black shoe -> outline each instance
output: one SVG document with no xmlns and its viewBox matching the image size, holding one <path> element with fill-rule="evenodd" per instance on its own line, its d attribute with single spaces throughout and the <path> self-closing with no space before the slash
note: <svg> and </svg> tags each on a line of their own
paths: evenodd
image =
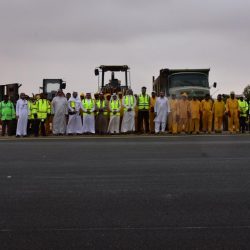
<svg viewBox="0 0 250 250">
<path fill-rule="evenodd" d="M 16 135 L 16 138 L 20 138 L 21 136 L 20 135 Z"/>
</svg>

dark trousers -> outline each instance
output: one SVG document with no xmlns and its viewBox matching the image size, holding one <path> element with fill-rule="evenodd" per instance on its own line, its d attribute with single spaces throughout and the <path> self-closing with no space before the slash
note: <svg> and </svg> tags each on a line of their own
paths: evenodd
<svg viewBox="0 0 250 250">
<path fill-rule="evenodd" d="M 149 111 L 147 110 L 139 110 L 138 113 L 138 131 L 140 132 L 144 132 L 143 129 L 143 123 L 144 121 L 145 131 L 147 133 L 149 133 Z"/>
<path fill-rule="evenodd" d="M 35 136 L 39 136 L 39 129 L 41 126 L 41 134 L 42 136 L 46 136 L 46 130 L 45 125 L 46 119 L 40 120 L 42 119 L 34 119 L 34 134 Z"/>
<path fill-rule="evenodd" d="M 240 132 L 245 133 L 246 127 L 246 117 L 244 117 L 240 116 L 239 120 L 240 126 Z"/>
<path fill-rule="evenodd" d="M 11 120 L 3 120 L 2 123 L 2 136 L 4 136 L 6 132 L 6 126 L 7 128 L 7 133 L 9 137 L 11 134 Z"/>
</svg>

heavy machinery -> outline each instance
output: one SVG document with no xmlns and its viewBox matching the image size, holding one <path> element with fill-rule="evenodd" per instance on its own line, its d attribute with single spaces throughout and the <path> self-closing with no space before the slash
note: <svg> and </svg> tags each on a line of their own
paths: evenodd
<svg viewBox="0 0 250 250">
<path fill-rule="evenodd" d="M 153 76 L 153 89 L 158 95 L 160 91 L 163 91 L 167 96 L 171 96 L 172 94 L 176 94 L 176 96 L 180 96 L 184 91 L 189 95 L 195 95 L 199 98 L 203 98 L 206 94 L 210 94 L 209 75 L 210 69 L 170 69 L 166 68 L 160 70 L 160 74 L 155 80 Z M 215 88 L 218 84 L 214 82 L 213 87 Z"/>
<path fill-rule="evenodd" d="M 106 93 L 110 93 L 111 94 L 115 92 L 122 92 L 124 93 L 127 89 L 131 87 L 130 78 L 130 73 L 129 69 L 131 69 L 126 65 L 102 65 L 96 68 L 95 69 L 95 75 L 98 76 L 98 91 L 101 91 L 106 94 Z M 115 72 L 124 72 L 125 76 L 125 82 L 123 83 L 115 77 Z M 111 72 L 111 78 L 109 82 L 105 83 L 105 73 L 107 72 Z M 100 73 L 101 75 L 101 87 L 100 84 Z"/>
<path fill-rule="evenodd" d="M 7 94 L 10 98 L 10 100 L 15 104 L 19 97 L 19 88 L 23 85 L 19 83 L 13 83 L 11 84 L 0 85 L 0 101 L 2 101 L 5 94 Z"/>
<path fill-rule="evenodd" d="M 61 79 L 43 79 L 43 87 L 41 87 L 43 93 L 47 95 L 47 99 L 51 101 L 56 94 L 59 89 L 65 89 L 66 87 L 66 82 Z"/>
</svg>

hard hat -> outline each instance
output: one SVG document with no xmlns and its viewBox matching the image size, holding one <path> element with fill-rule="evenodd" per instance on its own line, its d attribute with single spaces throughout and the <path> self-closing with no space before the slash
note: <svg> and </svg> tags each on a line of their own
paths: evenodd
<svg viewBox="0 0 250 250">
<path fill-rule="evenodd" d="M 187 92 L 186 94 L 185 92 L 181 94 L 181 96 L 188 97 Z"/>
<path fill-rule="evenodd" d="M 83 92 L 79 95 L 81 96 L 85 96 L 85 94 Z"/>
</svg>

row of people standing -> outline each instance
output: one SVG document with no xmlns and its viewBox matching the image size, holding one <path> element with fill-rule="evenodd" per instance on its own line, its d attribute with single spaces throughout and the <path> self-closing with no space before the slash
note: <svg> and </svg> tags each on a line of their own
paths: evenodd
<svg viewBox="0 0 250 250">
<path fill-rule="evenodd" d="M 242 95 L 238 100 L 235 96 L 235 92 L 231 92 L 229 98 L 224 102 L 220 93 L 217 97 L 217 100 L 213 101 L 208 94 L 204 99 L 200 101 L 196 96 L 192 96 L 189 101 L 187 94 L 183 93 L 180 100 L 176 100 L 176 96 L 173 95 L 170 102 L 170 109 L 171 111 L 169 115 L 169 129 L 174 135 L 183 131 L 187 133 L 193 133 L 197 134 L 201 131 L 206 133 L 211 133 L 214 127 L 214 131 L 220 133 L 223 129 L 223 121 L 227 116 L 228 122 L 228 129 L 230 133 L 237 132 L 245 132 L 246 128 L 246 122 L 248 118 L 249 109 L 247 101 L 244 100 Z"/>
<path fill-rule="evenodd" d="M 13 103 L 8 100 L 8 96 L 4 96 L 4 100 L 0 105 L 0 117 L 2 121 L 2 135 L 4 135 L 7 126 L 9 135 L 11 120 L 18 118 L 16 136 L 26 136 L 28 132 L 32 129 L 35 136 L 49 134 L 51 121 L 53 123 L 52 127 L 52 131 L 55 135 L 88 133 L 93 134 L 120 133 L 137 132 L 141 133 L 148 132 L 154 133 L 165 132 L 167 126 L 169 132 L 175 134 L 180 133 L 183 131 L 187 133 L 198 133 L 201 131 L 211 133 L 213 127 L 216 132 L 221 132 L 224 115 L 228 117 L 229 132 L 245 131 L 246 124 L 245 123 L 248 117 L 248 104 L 241 96 L 239 100 L 235 99 L 235 95 L 232 91 L 225 104 L 219 94 L 216 101 L 211 100 L 208 94 L 203 101 L 199 101 L 195 96 L 189 97 L 184 92 L 178 100 L 174 94 L 169 101 L 162 91 L 158 98 L 153 91 L 151 98 L 146 92 L 146 87 L 143 87 L 140 95 L 133 95 L 132 90 L 128 90 L 124 97 L 115 94 L 106 97 L 101 93 L 92 98 L 90 93 L 78 96 L 77 92 L 74 92 L 72 96 L 66 99 L 63 92 L 59 90 L 56 97 L 50 102 L 44 94 L 40 94 L 39 99 L 28 99 L 22 92 L 16 106 L 16 113 Z"/>
</svg>

